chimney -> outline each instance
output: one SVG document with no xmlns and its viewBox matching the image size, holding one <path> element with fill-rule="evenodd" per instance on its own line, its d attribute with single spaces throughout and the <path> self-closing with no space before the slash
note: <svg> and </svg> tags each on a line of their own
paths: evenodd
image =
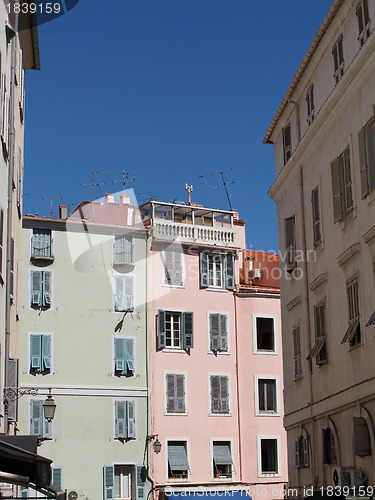
<svg viewBox="0 0 375 500">
<path fill-rule="evenodd" d="M 129 205 L 130 203 L 130 197 L 126 194 L 121 194 L 120 199 L 120 204 L 125 205 Z"/>
<path fill-rule="evenodd" d="M 59 218 L 62 219 L 67 219 L 67 206 L 60 205 L 59 208 Z"/>
<path fill-rule="evenodd" d="M 114 195 L 110 194 L 107 193 L 105 197 L 105 203 L 108 204 L 113 204 L 114 202 Z"/>
</svg>

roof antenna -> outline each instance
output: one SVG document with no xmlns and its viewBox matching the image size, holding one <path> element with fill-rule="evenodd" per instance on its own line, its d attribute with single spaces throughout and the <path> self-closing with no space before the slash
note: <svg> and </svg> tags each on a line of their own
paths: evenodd
<svg viewBox="0 0 375 500">
<path fill-rule="evenodd" d="M 44 197 L 42 196 L 43 201 L 50 200 L 50 215 L 52 219 L 54 213 L 56 213 L 57 212 L 53 210 L 53 200 L 60 199 L 64 199 L 60 196 L 62 195 L 57 196 L 53 196 L 52 192 L 51 195 L 48 197 Z"/>
<path fill-rule="evenodd" d="M 125 195 L 125 187 L 127 183 L 134 182 L 136 180 L 134 176 L 140 173 L 141 172 L 125 172 L 125 170 L 123 168 L 122 175 L 122 180 L 112 181 L 112 184 L 115 183 L 121 182 L 123 185 L 123 189 Z"/>
<path fill-rule="evenodd" d="M 191 185 L 189 186 L 186 182 L 185 186 L 185 190 L 187 190 L 188 194 L 188 205 L 192 204 L 191 203 L 191 193 L 193 190 L 193 185 Z"/>
<path fill-rule="evenodd" d="M 242 168 L 248 164 L 244 164 L 246 165 L 241 165 L 224 170 L 220 170 L 215 172 L 207 173 L 209 174 L 200 175 L 199 178 L 203 178 L 208 176 L 221 175 L 222 180 L 222 184 L 218 184 L 216 187 L 224 186 L 230 209 L 231 210 L 233 209 L 232 208 L 229 195 L 227 188 L 227 184 L 233 184 L 236 182 L 233 180 L 229 182 L 226 182 L 224 177 L 224 173 L 230 172 L 238 168 Z"/>
<path fill-rule="evenodd" d="M 101 182 L 95 182 L 95 176 L 98 174 L 110 174 L 114 172 L 100 171 L 93 171 L 92 174 L 92 181 L 90 184 L 86 184 L 80 183 L 81 186 L 90 186 L 91 184 L 92 190 L 92 201 L 94 204 L 95 198 L 95 186 L 99 186 L 104 185 L 106 184 L 104 182 L 100 183 Z"/>
</svg>

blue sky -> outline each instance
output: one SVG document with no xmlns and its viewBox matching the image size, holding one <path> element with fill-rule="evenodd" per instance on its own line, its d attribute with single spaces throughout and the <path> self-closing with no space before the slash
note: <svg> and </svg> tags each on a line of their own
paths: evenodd
<svg viewBox="0 0 375 500">
<path fill-rule="evenodd" d="M 262 143 L 265 132 L 285 93 L 303 57 L 331 4 L 331 0 L 270 0 L 266 2 L 247 0 L 118 0 L 108 1 L 80 0 L 79 4 L 66 15 L 39 27 L 41 72 L 29 71 L 26 77 L 26 100 L 24 213 L 50 214 L 50 195 L 63 197 L 54 201 L 54 210 L 58 205 L 91 200 L 91 187 L 79 184 L 91 184 L 91 171 L 109 171 L 114 173 L 97 175 L 97 182 L 106 182 L 95 190 L 95 198 L 121 189 L 121 184 L 111 182 L 120 179 L 122 170 L 139 172 L 134 183 L 128 185 L 135 191 L 165 201 L 187 201 L 185 183 L 193 184 L 192 200 L 212 208 L 230 208 L 219 176 L 198 177 L 202 175 L 241 166 L 225 174 L 231 196 L 231 204 L 247 222 L 247 246 L 254 249 L 277 250 L 276 205 L 266 194 L 274 179 L 273 146 Z M 146 197 L 138 195 L 138 203 L 147 201 Z"/>
</svg>

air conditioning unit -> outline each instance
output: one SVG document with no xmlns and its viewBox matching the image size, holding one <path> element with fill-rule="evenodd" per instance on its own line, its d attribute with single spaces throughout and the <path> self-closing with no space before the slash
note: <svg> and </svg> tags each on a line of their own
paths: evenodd
<svg viewBox="0 0 375 500">
<path fill-rule="evenodd" d="M 255 268 L 249 271 L 249 279 L 252 280 L 256 279 L 260 279 L 262 275 L 262 270 L 258 268 Z"/>
<path fill-rule="evenodd" d="M 366 482 L 367 478 L 367 477 L 364 473 L 361 468 L 357 468 L 359 469 L 347 469 L 347 473 L 349 474 L 350 480 L 350 487 L 353 488 L 358 488 L 356 487 L 361 486 Z"/>
<path fill-rule="evenodd" d="M 333 480 L 334 486 L 341 487 L 341 488 L 345 486 L 350 486 L 349 481 L 350 483 L 350 477 L 346 470 L 340 467 L 335 467 L 333 471 Z"/>
</svg>

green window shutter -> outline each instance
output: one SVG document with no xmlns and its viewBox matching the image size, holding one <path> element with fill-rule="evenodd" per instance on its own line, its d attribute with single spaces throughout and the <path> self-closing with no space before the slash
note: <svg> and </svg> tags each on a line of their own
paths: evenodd
<svg viewBox="0 0 375 500">
<path fill-rule="evenodd" d="M 106 500 L 114 500 L 114 466 L 104 466 L 103 471 L 103 485 L 104 489 L 103 494 L 103 499 Z"/>
<path fill-rule="evenodd" d="M 126 369 L 125 371 L 129 372 L 134 375 L 134 369 L 135 371 L 134 364 L 134 340 L 132 339 L 124 339 L 125 341 L 125 355 Z"/>
<path fill-rule="evenodd" d="M 45 306 L 50 306 L 51 304 L 51 272 L 49 271 L 44 271 L 43 274 L 43 281 L 42 279 L 43 285 L 43 292 L 42 305 Z"/>
<path fill-rule="evenodd" d="M 121 338 L 115 338 L 114 341 L 114 347 L 115 369 L 115 374 L 125 374 L 126 372 L 125 349 L 125 339 Z"/>
<path fill-rule="evenodd" d="M 146 482 L 147 472 L 145 466 L 141 465 L 137 465 L 136 468 L 136 500 L 145 500 L 146 496 Z"/>
<path fill-rule="evenodd" d="M 235 289 L 234 288 L 234 255 L 230 253 L 226 255 L 224 260 L 225 264 L 225 283 L 226 289 L 231 290 Z"/>
<path fill-rule="evenodd" d="M 200 283 L 202 288 L 205 288 L 209 286 L 208 265 L 208 254 L 204 252 L 200 252 Z"/>
<path fill-rule="evenodd" d="M 191 312 L 185 312 L 182 314 L 183 332 L 183 348 L 185 349 L 189 349 L 194 347 L 193 331 L 193 313 Z"/>
<path fill-rule="evenodd" d="M 127 438 L 134 438 L 136 437 L 135 428 L 135 402 L 133 401 L 128 401 L 126 406 L 127 416 Z"/>
<path fill-rule="evenodd" d="M 175 408 L 177 412 L 185 412 L 185 392 L 184 388 L 185 382 L 185 376 L 182 374 L 179 374 L 175 375 Z"/>
<path fill-rule="evenodd" d="M 220 328 L 219 331 L 219 349 L 222 351 L 227 351 L 228 349 L 228 344 L 227 339 L 228 335 L 227 328 L 227 318 L 225 314 L 221 314 L 220 316 L 219 314 L 219 324 Z"/>
<path fill-rule="evenodd" d="M 218 314 L 210 314 L 209 316 L 210 334 L 210 346 L 211 350 L 215 351 L 220 350 L 220 325 L 221 327 L 220 320 L 220 315 Z"/>
<path fill-rule="evenodd" d="M 126 419 L 126 402 L 124 401 L 116 401 L 115 404 L 115 437 L 118 438 L 126 438 L 127 436 Z"/>
<path fill-rule="evenodd" d="M 40 335 L 30 335 L 30 364 L 31 370 L 42 370 L 42 336 Z"/>
<path fill-rule="evenodd" d="M 126 299 L 125 294 L 126 296 L 125 281 L 125 276 L 115 276 L 115 310 L 120 312 L 126 310 Z"/>
<path fill-rule="evenodd" d="M 132 276 L 126 276 L 125 279 L 125 303 L 126 309 L 133 310 L 134 310 L 134 277 Z"/>
<path fill-rule="evenodd" d="M 49 335 L 43 335 L 41 336 L 42 344 L 42 358 L 41 371 L 50 370 L 51 368 L 51 336 Z"/>
<path fill-rule="evenodd" d="M 220 376 L 219 378 L 220 390 L 220 412 L 224 413 L 228 413 L 229 411 L 229 404 L 228 383 L 228 377 L 226 376 Z"/>
<path fill-rule="evenodd" d="M 31 400 L 31 408 L 30 412 L 31 416 L 30 421 L 30 434 L 33 435 L 43 436 L 43 424 L 42 420 L 43 416 L 43 400 Z"/>
<path fill-rule="evenodd" d="M 162 310 L 158 310 L 158 348 L 165 348 L 166 346 L 166 311 Z"/>
<path fill-rule="evenodd" d="M 166 377 L 166 384 L 167 408 L 167 412 L 172 412 L 172 413 L 176 411 L 175 387 L 176 383 L 176 375 L 172 374 L 167 374 Z"/>
<path fill-rule="evenodd" d="M 42 305 L 42 278 L 43 272 L 41 271 L 31 271 L 31 305 L 34 306 L 41 307 Z"/>
<path fill-rule="evenodd" d="M 211 392 L 211 412 L 214 413 L 220 413 L 220 408 L 220 377 L 218 376 L 211 376 L 210 378 Z"/>
<path fill-rule="evenodd" d="M 60 467 L 52 467 L 52 474 L 51 485 L 52 485 L 56 488 L 61 491 L 62 489 L 62 468 Z"/>
<path fill-rule="evenodd" d="M 366 127 L 362 127 L 362 128 L 358 134 L 359 157 L 361 185 L 362 199 L 366 197 L 369 191 L 368 167 L 366 159 Z"/>
</svg>

